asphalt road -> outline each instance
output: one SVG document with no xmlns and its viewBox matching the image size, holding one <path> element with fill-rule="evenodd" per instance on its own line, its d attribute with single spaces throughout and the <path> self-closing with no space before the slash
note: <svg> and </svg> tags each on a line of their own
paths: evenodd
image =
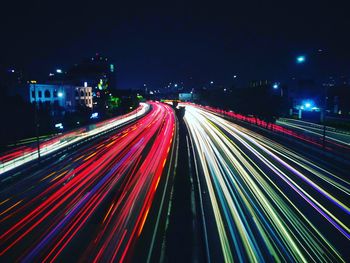
<svg viewBox="0 0 350 263">
<path fill-rule="evenodd" d="M 282 119 L 276 121 L 277 124 L 293 130 L 314 136 L 322 137 L 324 132 L 324 127 L 321 125 L 304 121 L 292 119 L 282 118 Z M 331 127 L 326 126 L 326 139 L 333 142 L 346 145 L 346 146 L 350 146 L 350 133 L 346 133 L 341 131 L 337 131 L 337 130 Z"/>
<path fill-rule="evenodd" d="M 203 216 L 202 234 L 208 262 L 252 261 L 259 262 L 265 261 L 300 262 L 346 262 L 349 258 L 350 235 L 349 204 L 350 185 L 348 174 L 334 174 L 327 165 L 320 165 L 309 158 L 303 156 L 303 153 L 293 151 L 284 146 L 208 112 L 192 106 L 187 106 L 184 118 L 188 128 L 191 140 L 192 154 L 196 162 L 199 207 Z"/>
<path fill-rule="evenodd" d="M 39 168 L 20 171 L 15 174 L 7 173 L 0 180 L 0 256 L 1 262 L 21 261 L 26 262 L 40 262 L 55 261 L 68 262 L 113 261 L 118 262 L 132 259 L 135 245 L 142 236 L 144 227 L 157 192 L 163 192 L 157 187 L 165 187 L 162 178 L 166 171 L 172 151 L 175 126 L 175 117 L 171 108 L 159 103 L 151 103 L 152 109 L 146 116 L 112 134 L 83 146 L 69 151 L 64 155 Z M 154 233 L 149 233 L 150 240 Z M 145 242 L 148 247 L 151 242 Z"/>
<path fill-rule="evenodd" d="M 140 106 L 135 110 L 127 114 L 113 118 L 67 132 L 53 137 L 40 143 L 40 157 L 44 157 L 63 150 L 68 147 L 76 145 L 95 138 L 110 131 L 137 119 L 147 113 L 149 109 L 149 105 L 145 103 L 140 103 Z M 0 174 L 14 170 L 19 167 L 38 159 L 39 156 L 38 151 L 38 146 L 36 142 L 24 146 L 16 147 L 0 155 Z"/>
<path fill-rule="evenodd" d="M 334 164 L 319 161 L 320 155 L 314 158 L 305 152 L 277 143 L 272 136 L 268 138 L 197 107 L 187 106 L 183 116 L 179 112 L 176 120 L 173 110 L 165 104 L 151 102 L 151 111 L 135 122 L 81 144 L 45 161 L 41 165 L 21 166 L 0 176 L 0 262 L 52 262 L 211 262 L 253 261 L 302 262 L 345 262 L 350 258 L 349 201 L 350 189 L 349 174 L 341 169 L 335 171 Z"/>
</svg>

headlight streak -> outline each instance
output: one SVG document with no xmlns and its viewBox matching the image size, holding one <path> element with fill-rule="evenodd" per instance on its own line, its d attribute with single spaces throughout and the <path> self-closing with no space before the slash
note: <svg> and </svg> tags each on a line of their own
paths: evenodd
<svg viewBox="0 0 350 263">
<path fill-rule="evenodd" d="M 95 124 L 96 129 L 88 130 L 88 128 L 81 128 L 62 134 L 40 144 L 40 155 L 43 156 L 47 155 L 63 148 L 91 137 L 104 132 L 128 122 L 146 114 L 149 109 L 149 105 L 145 103 L 140 103 L 139 108 L 127 114 L 101 122 Z M 0 168 L 0 174 L 4 173 L 24 164 L 29 162 L 38 158 L 38 155 L 36 145 L 31 147 L 20 147 L 12 150 L 8 153 L 4 153 L 0 158 L 1 165 Z"/>
<path fill-rule="evenodd" d="M 175 117 L 171 108 L 165 104 L 151 103 L 152 111 L 129 127 L 95 145 L 90 146 L 72 160 L 66 158 L 61 161 L 67 165 L 62 166 L 56 170 L 43 171 L 23 180 L 27 182 L 20 182 L 10 185 L 9 190 L 1 191 L 1 197 L 8 196 L 0 201 L 0 221 L 3 226 L 0 233 L 0 257 L 9 257 L 26 262 L 38 261 L 47 262 L 58 260 L 67 249 L 79 234 L 87 230 L 87 226 L 93 218 L 99 218 L 99 223 L 91 233 L 91 242 L 85 241 L 85 248 L 80 248 L 80 260 L 97 261 L 105 260 L 121 262 L 132 255 L 132 248 L 137 239 L 141 235 L 169 154 L 169 150 L 173 139 L 175 127 Z M 21 250 L 22 244 L 28 244 L 28 239 L 33 240 L 25 251 Z M 100 214 L 101 207 L 106 207 L 105 213 Z M 18 189 L 18 192 L 11 192 L 11 189 Z"/>
<path fill-rule="evenodd" d="M 186 106 L 185 120 L 192 138 L 203 172 L 205 185 L 208 190 L 210 203 L 214 214 L 221 245 L 222 254 L 225 261 L 230 261 L 234 258 L 240 261 L 248 260 L 256 262 L 266 260 L 271 256 L 277 261 L 312 261 L 316 262 L 345 261 L 335 248 L 325 237 L 320 228 L 298 208 L 301 202 L 309 204 L 341 233 L 349 240 L 349 227 L 344 223 L 350 211 L 347 203 L 349 192 L 349 182 L 333 174 L 280 145 L 263 137 L 229 122 L 213 114 L 192 106 Z M 281 187 L 287 186 L 298 194 L 302 199 L 296 197 L 290 198 Z M 322 186 L 315 179 L 321 180 L 327 186 Z M 337 193 L 337 197 L 328 190 L 330 186 L 332 191 Z M 331 213 L 329 209 L 336 210 L 335 214 Z M 266 166 L 262 170 L 261 165 Z"/>
</svg>

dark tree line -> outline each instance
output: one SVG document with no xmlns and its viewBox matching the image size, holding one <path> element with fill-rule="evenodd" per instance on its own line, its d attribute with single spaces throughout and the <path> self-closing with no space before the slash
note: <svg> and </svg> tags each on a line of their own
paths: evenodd
<svg viewBox="0 0 350 263">
<path fill-rule="evenodd" d="M 280 90 L 275 90 L 262 87 L 249 87 L 245 88 L 227 89 L 205 90 L 200 92 L 200 101 L 204 104 L 226 110 L 229 110 L 246 115 L 252 115 L 269 123 L 273 123 L 275 119 L 287 113 L 288 109 L 288 102 L 281 94 Z"/>
</svg>

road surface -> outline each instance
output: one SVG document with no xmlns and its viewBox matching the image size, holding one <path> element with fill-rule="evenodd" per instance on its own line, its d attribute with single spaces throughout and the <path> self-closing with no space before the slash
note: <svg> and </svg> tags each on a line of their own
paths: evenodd
<svg viewBox="0 0 350 263">
<path fill-rule="evenodd" d="M 271 140 L 243 128 L 209 112 L 193 106 L 186 106 L 185 120 L 190 134 L 193 155 L 196 162 L 199 208 L 203 223 L 203 232 L 207 262 L 239 261 L 244 262 L 280 261 L 285 262 L 344 262 L 349 259 L 350 231 L 349 216 L 350 212 L 349 203 L 350 185 L 348 175 L 337 175 L 306 158 Z"/>
<path fill-rule="evenodd" d="M 95 137 L 126 124 L 147 113 L 149 109 L 149 105 L 141 102 L 139 108 L 125 115 L 110 119 L 85 127 L 74 130 L 60 135 L 41 143 L 40 144 L 40 157 L 46 156 L 70 146 L 86 140 L 95 138 Z M 0 155 L 0 174 L 1 174 L 38 159 L 39 155 L 36 143 L 34 143 L 30 146 L 17 147 Z"/>
<path fill-rule="evenodd" d="M 54 162 L 28 174 L 24 173 L 8 174 L 1 178 L 0 187 L 0 257 L 2 262 L 10 261 L 37 262 L 59 261 L 64 262 L 87 261 L 102 262 L 130 260 L 136 241 L 140 238 L 152 204 L 170 155 L 175 129 L 175 117 L 172 109 L 168 106 L 158 103 L 151 103 L 151 112 L 133 124 L 107 137 L 69 152 Z"/>
<path fill-rule="evenodd" d="M 324 128 L 323 125 L 319 125 L 317 124 L 299 120 L 283 118 L 280 119 L 276 121 L 276 125 L 277 124 L 282 126 L 296 131 L 301 132 L 314 136 L 322 137 L 324 132 Z M 338 131 L 332 127 L 326 126 L 326 139 L 336 143 L 343 144 L 347 146 L 350 146 L 350 133 L 342 132 L 343 131 Z"/>
</svg>

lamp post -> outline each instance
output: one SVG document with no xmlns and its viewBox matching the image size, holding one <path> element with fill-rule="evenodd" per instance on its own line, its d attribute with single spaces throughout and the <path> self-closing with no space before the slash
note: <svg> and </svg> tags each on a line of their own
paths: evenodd
<svg viewBox="0 0 350 263">
<path fill-rule="evenodd" d="M 323 124 L 323 130 L 322 143 L 322 147 L 325 148 L 326 140 L 326 129 L 325 122 L 326 116 L 327 98 L 327 86 L 325 86 L 323 92 L 324 100 L 320 103 L 324 105 L 323 106 L 321 109 L 321 113 L 320 120 Z M 304 55 L 300 55 L 296 57 L 296 60 L 297 64 L 302 64 L 306 61 L 306 57 Z M 321 48 L 317 51 L 322 52 Z"/>
<path fill-rule="evenodd" d="M 280 91 L 280 97 L 283 97 L 283 89 L 280 85 L 280 83 L 276 82 L 275 82 L 272 87 L 273 87 L 274 91 L 275 90 L 279 89 Z"/>
<path fill-rule="evenodd" d="M 39 130 L 39 119 L 37 109 L 38 104 L 37 99 L 36 85 L 36 81 L 31 81 L 32 85 L 33 83 L 34 91 L 34 97 L 35 101 L 34 110 L 35 126 L 36 134 L 37 148 L 38 156 L 38 160 L 40 163 L 40 147 Z"/>
</svg>

